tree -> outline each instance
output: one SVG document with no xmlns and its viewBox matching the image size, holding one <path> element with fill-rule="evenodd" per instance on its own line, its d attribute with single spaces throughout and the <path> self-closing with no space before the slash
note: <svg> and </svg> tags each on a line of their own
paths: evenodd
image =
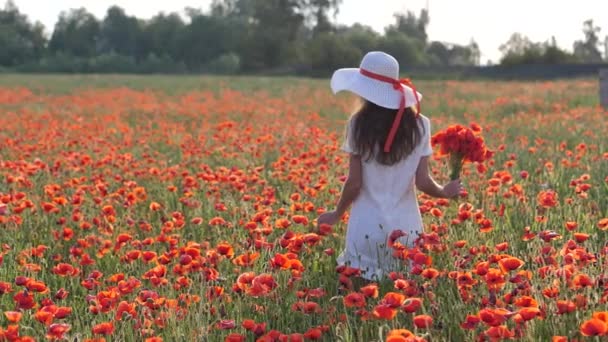
<svg viewBox="0 0 608 342">
<path fill-rule="evenodd" d="M 160 13 L 148 21 L 127 15 L 123 9 L 116 6 L 110 7 L 101 22 L 83 8 L 61 12 L 47 46 L 42 25 L 30 23 L 10 0 L 0 14 L 0 66 L 10 67 L 25 64 L 32 69 L 78 72 L 99 71 L 111 72 L 119 71 L 153 72 L 164 71 L 212 71 L 230 73 L 239 72 L 273 71 L 288 72 L 310 70 L 323 72 L 358 61 L 363 53 L 374 50 L 383 50 L 395 56 L 405 68 L 418 65 L 480 65 L 480 47 L 472 39 L 468 46 L 428 40 L 427 29 L 430 19 L 428 11 L 399 13 L 394 15 L 394 22 L 380 34 L 365 25 L 335 26 L 332 22 L 343 0 L 212 0 L 209 10 L 186 8 L 186 18 L 174 13 Z M 574 43 L 574 55 L 559 48 L 554 38 L 545 42 L 535 42 L 516 32 L 501 47 L 503 64 L 561 63 L 574 61 L 599 62 L 602 58 L 602 44 L 599 37 L 600 29 L 589 20 L 583 24 L 584 39 Z M 606 51 L 604 58 L 608 59 L 608 35 L 603 45 Z"/>
<path fill-rule="evenodd" d="M 450 50 L 450 54 L 449 65 L 476 65 L 478 62 L 478 49 L 475 44 L 472 46 L 468 46 L 454 45 Z"/>
<path fill-rule="evenodd" d="M 450 47 L 446 44 L 436 41 L 432 41 L 429 45 L 427 49 L 427 54 L 431 60 L 432 64 L 443 65 L 449 65 L 451 57 L 450 52 Z"/>
<path fill-rule="evenodd" d="M 409 11 L 405 14 L 394 14 L 395 23 L 388 26 L 385 30 L 385 35 L 379 41 L 378 48 L 394 56 L 402 65 L 407 66 L 426 64 L 429 62 L 425 52 L 428 37 L 426 31 L 429 21 L 428 11 L 423 9 L 418 18 L 414 13 Z"/>
<path fill-rule="evenodd" d="M 529 38 L 519 33 L 513 33 L 507 42 L 501 45 L 499 48 L 503 56 L 502 59 L 508 58 L 512 56 L 520 56 L 524 54 L 528 50 L 532 47 L 533 43 L 529 39 Z"/>
<path fill-rule="evenodd" d="M 556 41 L 555 37 L 553 36 L 550 43 L 545 44 L 544 51 L 544 62 L 550 64 L 555 64 L 567 62 L 575 62 L 577 57 L 559 48 Z"/>
<path fill-rule="evenodd" d="M 532 42 L 527 36 L 522 35 L 519 33 L 514 33 L 507 42 L 501 45 L 499 49 L 503 55 L 499 63 L 505 65 L 526 64 L 537 63 L 542 62 L 543 48 L 541 44 Z"/>
<path fill-rule="evenodd" d="M 210 10 L 211 16 L 227 17 L 227 16 L 236 14 L 238 10 L 238 0 L 213 0 L 210 6 Z"/>
<path fill-rule="evenodd" d="M 480 65 L 481 61 L 481 52 L 479 46 L 476 41 L 472 38 L 467 48 L 470 51 L 468 63 L 465 64 L 472 65 Z"/>
<path fill-rule="evenodd" d="M 91 57 L 96 55 L 100 36 L 100 23 L 94 16 L 83 8 L 73 9 L 68 12 L 62 12 L 56 25 L 49 43 L 49 50 L 54 53 L 66 53 L 73 56 L 80 57 Z"/>
<path fill-rule="evenodd" d="M 473 39 L 467 46 L 454 44 L 437 42 L 435 41 L 430 44 L 426 51 L 427 54 L 433 64 L 450 66 L 459 65 L 479 65 L 480 61 L 480 51 L 477 44 Z"/>
<path fill-rule="evenodd" d="M 427 9 L 422 9 L 418 18 L 413 12 L 409 11 L 405 14 L 395 14 L 394 17 L 396 22 L 385 29 L 385 34 L 388 35 L 395 33 L 403 33 L 408 37 L 419 41 L 425 45 L 427 44 L 427 37 L 426 29 L 430 20 Z"/>
<path fill-rule="evenodd" d="M 239 21 L 229 17 L 224 18 L 206 15 L 199 11 L 188 11 L 190 22 L 180 32 L 177 41 L 179 48 L 175 58 L 185 62 L 188 67 L 195 70 L 199 70 L 206 64 L 220 57 L 221 55 L 236 51 L 240 42 L 241 37 L 246 31 Z"/>
<path fill-rule="evenodd" d="M 139 44 L 141 40 L 141 27 L 138 18 L 127 16 L 123 9 L 117 6 L 111 6 L 108 10 L 101 24 L 100 43 L 100 51 L 103 53 L 114 53 L 125 56 L 138 57 L 143 57 L 142 48 Z"/>
<path fill-rule="evenodd" d="M 330 20 L 330 12 L 333 17 L 337 15 L 339 6 L 343 0 L 306 0 L 304 7 L 308 25 L 313 28 L 313 34 L 316 35 L 332 31 L 334 28 Z"/>
<path fill-rule="evenodd" d="M 380 35 L 371 28 L 372 27 L 362 25 L 357 23 L 351 26 L 345 26 L 336 28 L 336 34 L 343 36 L 348 43 L 362 52 L 367 52 L 377 50 L 380 42 Z"/>
<path fill-rule="evenodd" d="M 179 60 L 182 56 L 180 50 L 180 39 L 184 32 L 186 25 L 180 16 L 175 13 L 166 14 L 160 13 L 144 24 L 142 35 L 142 48 L 146 55 L 151 56 L 153 55 L 159 57 L 163 56 L 170 57 L 174 60 Z"/>
<path fill-rule="evenodd" d="M 503 54 L 501 60 L 501 64 L 509 65 L 522 64 L 551 64 L 571 62 L 577 60 L 575 56 L 561 49 L 557 46 L 555 38 L 553 36 L 550 42 L 539 43 L 531 42 L 528 38 L 515 32 L 505 44 L 501 45 L 500 49 Z"/>
<path fill-rule="evenodd" d="M 386 35 L 379 40 L 379 49 L 395 57 L 402 67 L 405 68 L 412 66 L 425 64 L 424 45 L 416 39 L 411 37 L 404 33 L 400 32 L 395 32 Z"/>
<path fill-rule="evenodd" d="M 236 18 L 245 28 L 240 34 L 240 45 L 239 50 L 245 70 L 257 70 L 275 68 L 300 62 L 307 55 L 304 51 L 309 40 L 323 34 L 333 32 L 335 29 L 331 22 L 330 18 L 335 15 L 342 0 L 213 0 L 211 8 L 211 15 L 216 16 Z"/>
<path fill-rule="evenodd" d="M 13 2 L 9 0 L 6 4 L 4 9 L 0 11 L 0 66 L 10 67 L 36 61 L 40 59 L 45 51 L 46 39 L 44 33 L 44 27 L 39 23 L 32 24 L 25 15 L 21 14 Z"/>
<path fill-rule="evenodd" d="M 298 58 L 294 55 L 296 39 L 304 28 L 305 19 L 302 0 L 238 0 L 236 4 L 236 15 L 247 25 L 242 38 L 239 53 L 242 57 L 243 67 L 247 70 L 254 70 L 276 68 Z"/>
<path fill-rule="evenodd" d="M 341 35 L 329 33 L 324 33 L 316 36 L 316 38 L 310 41 L 306 50 L 306 58 L 313 74 L 322 74 L 337 69 L 346 65 L 354 65 L 358 64 L 363 56 L 363 52 L 348 42 L 347 38 Z"/>
<path fill-rule="evenodd" d="M 585 41 L 576 41 L 574 44 L 574 55 L 582 61 L 586 63 L 598 63 L 602 61 L 602 55 L 599 49 L 599 44 L 600 44 L 598 35 L 601 30 L 601 27 L 594 26 L 593 21 L 591 19 L 584 22 L 583 27 L 583 32 L 585 36 Z"/>
</svg>

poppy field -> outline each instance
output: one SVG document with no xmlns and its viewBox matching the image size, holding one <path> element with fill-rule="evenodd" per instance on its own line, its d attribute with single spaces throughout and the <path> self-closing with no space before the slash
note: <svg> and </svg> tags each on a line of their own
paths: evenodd
<svg viewBox="0 0 608 342">
<path fill-rule="evenodd" d="M 608 113 L 598 106 L 596 80 L 537 82 L 424 81 L 415 83 L 424 96 L 421 112 L 431 119 L 433 133 L 455 124 L 479 127 L 493 156 L 483 164 L 466 164 L 461 175 L 466 191 L 456 200 L 442 200 L 418 194 L 425 227 L 411 249 L 394 242 L 394 256 L 412 264 L 409 273 L 393 273 L 389 280 L 353 289 L 351 279 L 358 271 L 347 267 L 337 268 L 335 261 L 343 247 L 347 216 L 339 225 L 316 227 L 317 215 L 335 207 L 347 170 L 348 156 L 340 151 L 344 125 L 354 105 L 352 96 L 332 96 L 327 80 L 191 77 L 130 77 L 2 76 L 0 82 L 0 341 L 502 341 L 600 341 L 608 338 Z M 436 149 L 431 172 L 443 184 L 449 179 L 448 161 Z"/>
</svg>

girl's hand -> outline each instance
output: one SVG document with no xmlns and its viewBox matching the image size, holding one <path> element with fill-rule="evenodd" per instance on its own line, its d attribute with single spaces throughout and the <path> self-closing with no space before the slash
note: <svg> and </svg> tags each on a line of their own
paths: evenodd
<svg viewBox="0 0 608 342">
<path fill-rule="evenodd" d="M 442 192 L 445 198 L 452 198 L 456 197 L 460 194 L 463 189 L 460 179 L 456 179 L 443 186 Z"/>
<path fill-rule="evenodd" d="M 320 215 L 318 219 L 317 220 L 317 226 L 319 227 L 323 224 L 327 224 L 331 226 L 332 226 L 337 223 L 340 219 L 341 218 L 336 211 L 329 211 Z"/>
</svg>

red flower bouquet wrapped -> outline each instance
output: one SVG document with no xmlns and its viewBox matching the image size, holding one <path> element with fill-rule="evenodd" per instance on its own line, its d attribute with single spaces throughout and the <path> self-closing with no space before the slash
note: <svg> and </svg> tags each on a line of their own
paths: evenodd
<svg viewBox="0 0 608 342">
<path fill-rule="evenodd" d="M 442 131 L 437 132 L 431 139 L 431 143 L 433 147 L 440 145 L 440 155 L 445 156 L 449 155 L 451 168 L 450 179 L 453 180 L 459 178 L 462 167 L 466 162 L 477 162 L 481 163 L 492 157 L 493 152 L 487 149 L 483 138 L 481 135 L 482 128 L 473 122 L 470 129 L 461 125 L 453 125 Z"/>
</svg>

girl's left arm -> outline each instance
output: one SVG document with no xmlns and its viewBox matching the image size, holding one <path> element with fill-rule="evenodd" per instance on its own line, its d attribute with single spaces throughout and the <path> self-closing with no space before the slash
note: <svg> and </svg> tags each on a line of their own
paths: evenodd
<svg viewBox="0 0 608 342">
<path fill-rule="evenodd" d="M 339 221 L 348 208 L 357 197 L 360 191 L 362 184 L 362 163 L 360 155 L 350 154 L 348 177 L 343 187 L 341 195 L 336 208 L 334 211 L 327 212 L 323 214 L 318 218 L 317 223 L 318 225 L 325 224 L 333 225 Z"/>
<path fill-rule="evenodd" d="M 349 163 L 349 171 L 348 176 L 343 188 L 342 193 L 335 211 L 341 217 L 356 198 L 360 191 L 362 184 L 362 167 L 361 156 L 352 154 L 351 153 Z"/>
</svg>

